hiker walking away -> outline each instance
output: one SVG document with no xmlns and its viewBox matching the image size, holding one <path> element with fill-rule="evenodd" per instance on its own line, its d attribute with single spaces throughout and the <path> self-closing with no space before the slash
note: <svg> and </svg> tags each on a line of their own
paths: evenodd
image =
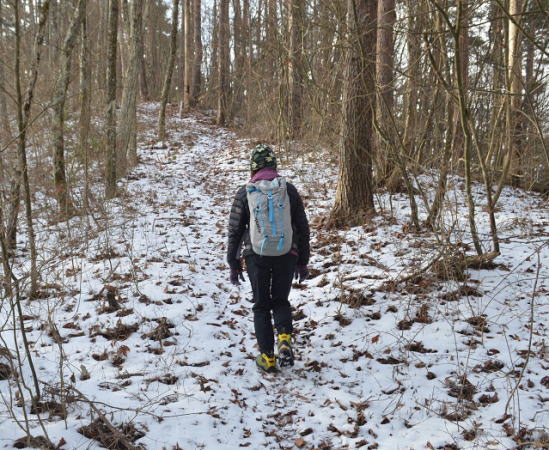
<svg viewBox="0 0 549 450">
<path fill-rule="evenodd" d="M 254 301 L 253 310 L 255 331 L 260 353 L 256 360 L 257 366 L 265 372 L 276 372 L 276 357 L 274 353 L 274 335 L 272 318 L 278 335 L 277 344 L 278 362 L 281 367 L 294 365 L 294 357 L 292 349 L 292 320 L 291 307 L 288 300 L 293 276 L 301 282 L 309 277 L 307 266 L 310 252 L 309 239 L 309 227 L 302 200 L 296 188 L 277 173 L 277 160 L 272 149 L 262 143 L 253 149 L 250 160 L 251 178 L 248 183 L 238 189 L 230 212 L 227 257 L 230 268 L 230 280 L 233 285 L 240 285 L 239 279 L 244 281 L 240 259 L 240 250 L 245 260 L 249 279 L 252 287 Z"/>
</svg>

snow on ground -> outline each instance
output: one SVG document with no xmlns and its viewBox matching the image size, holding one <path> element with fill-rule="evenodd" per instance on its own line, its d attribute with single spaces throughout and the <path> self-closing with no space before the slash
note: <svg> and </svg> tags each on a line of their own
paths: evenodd
<svg viewBox="0 0 549 450">
<path fill-rule="evenodd" d="M 549 262 L 547 205 L 540 197 L 505 188 L 498 210 L 502 255 L 490 266 L 447 277 L 453 269 L 428 265 L 441 249 L 440 236 L 410 230 L 407 196 L 381 194 L 375 198 L 380 212 L 371 224 L 332 233 L 317 226 L 333 202 L 336 169 L 317 152 L 282 159 L 281 172 L 301 189 L 313 230 L 311 279 L 291 290 L 296 330 L 296 367 L 272 377 L 261 374 L 254 368 L 255 347 L 249 285 L 233 288 L 228 281 L 225 247 L 228 212 L 237 187 L 246 181 L 250 143 L 214 125 L 207 114 L 169 119 L 170 140 L 160 143 L 154 137 L 157 104 L 142 106 L 141 163 L 121 185 L 121 194 L 104 213 L 52 226 L 40 236 L 53 258 L 43 263 L 48 283 L 43 299 L 24 303 L 25 321 L 35 363 L 46 399 L 67 402 L 67 414 L 43 407 L 43 425 L 53 443 L 65 440 L 64 449 L 100 448 L 99 444 L 76 431 L 98 417 L 89 400 L 116 426 L 127 421 L 144 434 L 134 444 L 149 449 L 319 448 L 334 449 L 512 448 L 525 441 L 547 441 L 549 387 L 547 337 Z M 23 409 L 11 403 L 14 379 L 0 381 L 0 447 L 11 448 L 15 439 L 25 435 L 12 418 L 23 421 Z M 459 207 L 446 213 L 445 221 L 454 242 L 471 253 L 460 179 L 450 179 L 449 199 L 457 198 Z M 7 300 L 0 305 L 3 344 L 14 351 Z M 486 216 L 480 207 L 477 212 L 482 239 L 488 244 Z M 32 435 L 44 435 L 34 414 L 30 414 Z M 433 179 L 421 179 L 424 189 L 433 190 Z M 413 273 L 417 274 L 401 284 L 395 281 Z M 25 360 L 26 381 L 30 385 L 29 371 Z"/>
</svg>

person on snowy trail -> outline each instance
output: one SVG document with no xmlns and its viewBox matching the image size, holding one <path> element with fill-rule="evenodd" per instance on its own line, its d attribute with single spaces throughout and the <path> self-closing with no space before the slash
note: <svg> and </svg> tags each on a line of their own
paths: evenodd
<svg viewBox="0 0 549 450">
<path fill-rule="evenodd" d="M 230 212 L 227 254 L 227 260 L 230 267 L 230 280 L 233 285 L 239 285 L 244 279 L 240 257 L 241 249 L 253 293 L 254 304 L 253 309 L 255 331 L 260 353 L 256 360 L 257 365 L 262 371 L 273 372 L 277 370 L 276 357 L 281 367 L 293 366 L 292 335 L 293 330 L 291 307 L 288 300 L 293 276 L 301 282 L 308 278 L 309 272 L 307 267 L 310 251 L 309 240 L 310 236 L 309 227 L 302 200 L 296 188 L 277 173 L 277 160 L 272 149 L 266 145 L 260 144 L 252 151 L 250 164 L 251 178 L 248 183 L 238 189 Z M 278 334 L 277 345 L 277 357 L 274 352 L 274 335 L 272 318 Z"/>
</svg>

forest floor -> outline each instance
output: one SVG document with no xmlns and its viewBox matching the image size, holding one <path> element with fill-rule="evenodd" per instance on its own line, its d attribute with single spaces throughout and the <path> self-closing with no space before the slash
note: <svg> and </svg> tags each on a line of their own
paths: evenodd
<svg viewBox="0 0 549 450">
<path fill-rule="evenodd" d="M 450 178 L 444 234 L 412 231 L 407 195 L 376 194 L 377 217 L 364 226 L 329 232 L 318 226 L 333 202 L 337 171 L 331 157 L 300 144 L 296 155 L 281 158 L 281 172 L 301 190 L 312 227 L 311 279 L 294 286 L 290 298 L 294 309 L 296 366 L 273 376 L 258 373 L 253 362 L 256 352 L 248 282 L 237 288 L 229 284 L 225 253 L 228 214 L 236 188 L 247 180 L 250 142 L 214 125 L 211 116 L 199 113 L 169 120 L 169 141 L 159 143 L 155 137 L 156 103 L 140 105 L 140 163 L 120 185 L 121 194 L 102 211 L 64 223 L 40 223 L 39 246 L 49 252 L 41 265 L 45 277 L 41 299 L 23 302 L 25 324 L 44 399 L 28 416 L 32 435 L 44 435 L 64 449 L 99 448 L 102 444 L 111 448 L 184 449 L 288 448 L 321 449 L 493 449 L 549 445 L 549 338 L 549 220 L 546 203 L 540 196 L 509 188 L 504 189 L 497 214 L 502 256 L 480 268 L 460 270 L 460 258 L 445 266 L 436 261 L 446 239 L 452 239 L 455 254 L 474 252 L 468 237 L 462 180 Z M 10 448 L 23 435 L 24 411 L 18 404 L 14 377 L 0 375 L 0 448 Z M 16 354 L 8 301 L 1 303 L 0 364 Z M 487 216 L 479 206 L 477 213 L 481 238 L 489 246 Z M 435 174 L 418 179 L 427 196 L 433 195 Z M 26 383 L 32 385 L 27 359 L 22 355 Z M 482 186 L 475 186 L 475 194 L 481 204 Z"/>
</svg>

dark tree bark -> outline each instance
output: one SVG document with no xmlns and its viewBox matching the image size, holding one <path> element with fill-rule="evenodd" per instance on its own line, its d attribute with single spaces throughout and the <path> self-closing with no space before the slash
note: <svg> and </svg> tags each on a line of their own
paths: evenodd
<svg viewBox="0 0 549 450">
<path fill-rule="evenodd" d="M 144 101 L 149 101 L 150 99 L 149 89 L 148 85 L 146 65 L 144 53 L 144 47 L 143 43 L 144 39 L 143 34 L 144 36 L 143 23 L 139 31 L 138 54 L 137 53 L 140 73 L 139 74 L 139 78 L 141 99 Z M 145 2 L 145 9 L 143 21 L 146 23 L 148 9 L 147 4 L 149 2 Z"/>
<path fill-rule="evenodd" d="M 234 94 L 231 115 L 234 117 L 240 114 L 244 106 L 244 98 L 245 80 L 243 80 L 245 59 L 245 47 L 247 44 L 243 37 L 243 22 L 241 2 L 240 0 L 233 0 L 232 2 L 234 14 L 233 23 L 233 28 L 234 50 L 235 58 L 233 68 L 234 79 L 233 80 Z"/>
<path fill-rule="evenodd" d="M 228 122 L 229 88 L 229 65 L 230 67 L 229 54 L 229 0 L 220 0 L 219 5 L 219 33 L 218 56 L 218 100 L 217 125 L 225 126 Z"/>
<path fill-rule="evenodd" d="M 303 72 L 303 24 L 305 12 L 304 0 L 290 0 L 288 7 L 289 19 L 289 35 L 290 39 L 289 46 L 288 75 L 289 94 L 288 103 L 288 134 L 291 139 L 298 138 L 301 133 L 302 112 L 303 82 L 304 77 Z"/>
<path fill-rule="evenodd" d="M 191 93 L 190 100 L 190 106 L 196 106 L 199 100 L 201 94 L 202 78 L 202 72 L 201 70 L 203 54 L 202 37 L 201 29 L 202 21 L 201 9 L 202 7 L 201 0 L 194 0 L 193 9 L 193 31 L 194 37 L 193 41 L 194 47 L 194 55 L 192 73 Z"/>
<path fill-rule="evenodd" d="M 85 180 L 83 204 L 85 210 L 89 205 L 89 135 L 91 119 L 91 83 L 92 77 L 89 50 L 89 38 L 87 28 L 87 19 L 85 15 L 81 25 L 81 31 L 80 36 L 81 40 L 80 57 L 80 88 L 79 99 L 80 105 L 79 128 L 79 136 L 80 154 L 84 162 Z"/>
<path fill-rule="evenodd" d="M 185 26 L 184 31 L 184 80 L 183 103 L 183 110 L 188 110 L 191 105 L 191 90 L 193 66 L 193 44 L 192 21 L 192 8 L 193 0 L 185 0 L 184 17 L 184 22 Z"/>
<path fill-rule="evenodd" d="M 172 10 L 172 25 L 170 37 L 170 49 L 168 65 L 166 70 L 164 82 L 162 91 L 161 100 L 158 123 L 158 136 L 160 140 L 165 140 L 166 136 L 165 121 L 165 113 L 171 87 L 171 81 L 176 58 L 177 44 L 178 17 L 179 11 L 179 0 L 174 0 Z"/>
<path fill-rule="evenodd" d="M 347 0 L 347 23 L 348 45 L 345 63 L 345 74 L 344 78 L 342 140 L 340 148 L 339 173 L 335 202 L 330 221 L 335 226 L 355 225 L 361 223 L 375 211 L 374 207 L 372 181 L 372 113 L 374 105 L 375 81 L 376 23 L 377 1 L 367 0 Z"/>
<path fill-rule="evenodd" d="M 117 170 L 116 166 L 117 158 L 117 144 L 116 115 L 116 89 L 117 75 L 116 70 L 117 52 L 118 13 L 119 9 L 118 0 L 109 0 L 109 16 L 108 33 L 107 82 L 107 118 L 106 122 L 107 132 L 107 153 L 106 176 L 106 189 L 105 193 L 107 200 L 116 196 L 116 188 Z"/>
</svg>

